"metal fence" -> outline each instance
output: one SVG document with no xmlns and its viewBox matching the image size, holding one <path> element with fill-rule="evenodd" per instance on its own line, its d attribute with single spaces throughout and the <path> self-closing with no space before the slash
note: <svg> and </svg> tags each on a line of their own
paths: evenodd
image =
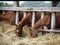
<svg viewBox="0 0 60 45">
<path fill-rule="evenodd" d="M 55 12 L 60 12 L 60 7 L 0 7 L 0 10 L 3 10 L 4 13 L 4 10 L 9 10 L 16 11 L 16 23 L 17 25 L 19 21 L 17 20 L 19 20 L 18 15 L 19 17 L 18 12 L 19 11 L 24 11 L 24 18 L 26 15 L 26 11 L 32 11 L 33 12 L 32 17 L 32 21 L 31 25 L 33 28 L 35 21 L 35 11 L 41 11 L 42 12 L 41 15 L 41 20 L 44 16 L 44 12 L 47 11 L 51 12 L 52 13 L 51 22 L 51 29 L 54 29 L 55 27 Z"/>
</svg>

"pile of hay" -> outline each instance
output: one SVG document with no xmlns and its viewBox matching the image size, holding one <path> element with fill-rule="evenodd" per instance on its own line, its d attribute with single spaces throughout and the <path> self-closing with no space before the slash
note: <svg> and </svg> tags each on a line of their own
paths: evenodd
<svg viewBox="0 0 60 45">
<path fill-rule="evenodd" d="M 15 25 L 11 25 L 5 22 L 0 22 L 0 45 L 60 45 L 60 34 L 51 33 L 47 33 L 44 35 L 41 34 L 43 33 L 39 33 L 38 36 L 39 37 L 33 38 L 30 37 L 29 33 L 28 29 L 29 31 L 28 27 L 25 26 L 23 29 L 24 30 L 24 34 L 23 37 L 18 37 L 15 32 L 16 25 L 15 27 Z"/>
</svg>

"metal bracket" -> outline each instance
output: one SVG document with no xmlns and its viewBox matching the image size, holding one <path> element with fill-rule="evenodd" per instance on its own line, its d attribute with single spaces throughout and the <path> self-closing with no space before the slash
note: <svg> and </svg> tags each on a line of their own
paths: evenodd
<svg viewBox="0 0 60 45">
<path fill-rule="evenodd" d="M 33 8 L 27 8 L 27 10 L 33 10 Z"/>
</svg>

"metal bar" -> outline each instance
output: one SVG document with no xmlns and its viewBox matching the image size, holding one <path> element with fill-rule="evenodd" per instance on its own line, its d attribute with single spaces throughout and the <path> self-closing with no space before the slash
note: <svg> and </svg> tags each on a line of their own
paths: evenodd
<svg viewBox="0 0 60 45">
<path fill-rule="evenodd" d="M 18 24 L 19 20 L 19 15 L 17 10 L 16 15 L 16 24 Z"/>
<path fill-rule="evenodd" d="M 19 11 L 44 11 L 55 12 L 60 12 L 60 7 L 0 7 L 0 10 L 8 10 Z"/>
<path fill-rule="evenodd" d="M 34 27 L 35 19 L 35 12 L 33 12 L 32 17 L 32 22 L 31 27 Z"/>
<path fill-rule="evenodd" d="M 53 12 L 51 16 L 51 29 L 54 29 L 55 27 L 55 13 Z"/>
<path fill-rule="evenodd" d="M 24 17 L 26 17 L 26 12 L 24 12 Z"/>
<path fill-rule="evenodd" d="M 60 32 L 60 30 L 40 30 L 40 31 L 51 32 Z"/>
<path fill-rule="evenodd" d="M 17 4 L 15 0 L 13 6 L 13 7 L 17 7 Z"/>
<path fill-rule="evenodd" d="M 44 12 L 41 12 L 41 20 L 44 16 Z"/>
<path fill-rule="evenodd" d="M 55 7 L 56 7 L 59 2 L 60 1 L 52 1 L 52 6 Z"/>
<path fill-rule="evenodd" d="M 13 7 L 19 7 L 19 1 L 14 1 Z"/>
<path fill-rule="evenodd" d="M 3 9 L 3 14 L 5 14 L 5 11 Z"/>
<path fill-rule="evenodd" d="M 44 12 L 41 12 L 41 20 L 44 16 Z M 46 25 L 45 27 L 44 25 L 44 29 L 47 29 Z"/>
</svg>

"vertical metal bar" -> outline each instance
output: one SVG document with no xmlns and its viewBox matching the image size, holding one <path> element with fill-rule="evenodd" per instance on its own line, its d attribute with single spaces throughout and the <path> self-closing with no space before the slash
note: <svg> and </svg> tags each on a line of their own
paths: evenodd
<svg viewBox="0 0 60 45">
<path fill-rule="evenodd" d="M 3 14 L 5 14 L 5 11 L 3 9 Z"/>
<path fill-rule="evenodd" d="M 54 29 L 55 27 L 55 13 L 53 11 L 51 18 L 51 29 Z"/>
<path fill-rule="evenodd" d="M 18 24 L 19 20 L 19 12 L 17 10 L 16 15 L 16 19 L 15 23 Z M 13 7 L 18 7 L 19 5 L 18 6 L 19 2 L 20 1 L 14 1 Z"/>
<path fill-rule="evenodd" d="M 24 17 L 26 17 L 26 12 L 24 12 Z"/>
<path fill-rule="evenodd" d="M 41 12 L 41 20 L 44 16 L 44 12 Z M 46 25 L 45 27 L 44 25 L 44 29 L 47 29 Z"/>
<path fill-rule="evenodd" d="M 19 15 L 17 10 L 16 15 L 16 24 L 18 24 L 19 20 Z"/>
<path fill-rule="evenodd" d="M 35 12 L 33 12 L 32 17 L 32 22 L 31 27 L 34 27 L 35 19 Z"/>
<path fill-rule="evenodd" d="M 17 7 L 17 4 L 15 0 L 13 6 L 13 7 Z"/>
<path fill-rule="evenodd" d="M 41 12 L 41 20 L 44 16 L 44 12 Z"/>
</svg>

